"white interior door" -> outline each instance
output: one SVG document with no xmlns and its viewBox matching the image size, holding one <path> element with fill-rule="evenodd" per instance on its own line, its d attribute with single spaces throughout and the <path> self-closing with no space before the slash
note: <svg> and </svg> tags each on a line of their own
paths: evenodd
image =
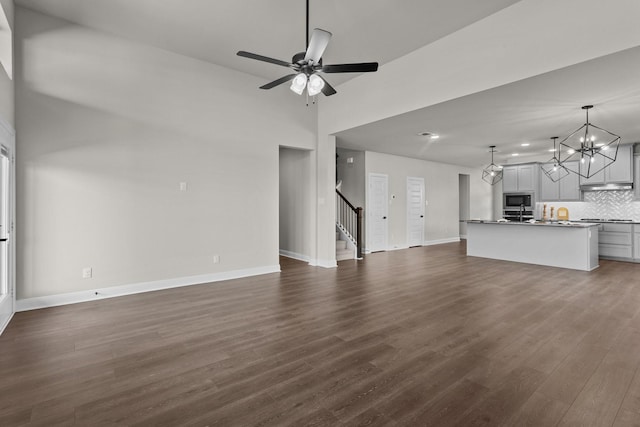
<svg viewBox="0 0 640 427">
<path fill-rule="evenodd" d="M 11 214 L 12 210 L 11 185 L 11 166 L 9 150 L 6 146 L 2 145 L 0 148 L 0 334 L 4 329 L 14 313 L 14 293 L 12 275 L 11 239 Z"/>
<path fill-rule="evenodd" d="M 424 213 L 425 215 L 424 200 L 425 184 L 423 178 L 415 177 L 407 177 L 407 234 L 408 246 L 419 246 L 423 245 L 424 233 Z"/>
<path fill-rule="evenodd" d="M 367 237 L 366 242 L 367 250 L 372 252 L 386 250 L 388 243 L 388 175 L 382 174 L 370 173 L 368 177 L 367 212 Z"/>
</svg>

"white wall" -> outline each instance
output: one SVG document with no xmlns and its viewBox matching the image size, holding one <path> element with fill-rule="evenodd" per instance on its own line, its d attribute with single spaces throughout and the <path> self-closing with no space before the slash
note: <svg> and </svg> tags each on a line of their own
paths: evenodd
<svg viewBox="0 0 640 427">
<path fill-rule="evenodd" d="M 0 117 L 15 128 L 14 86 L 13 80 L 9 78 L 4 68 L 0 65 Z M 14 8 L 12 0 L 0 0 L 0 3 L 7 17 L 8 22 L 11 27 L 15 29 L 14 22 Z"/>
<path fill-rule="evenodd" d="M 366 174 L 373 173 L 387 174 L 389 178 L 389 225 L 389 249 L 402 248 L 407 247 L 406 224 L 406 180 L 408 176 L 425 178 L 425 199 L 428 203 L 425 210 L 425 244 L 453 241 L 459 239 L 459 174 L 470 174 L 470 218 L 490 218 L 492 214 L 492 187 L 480 179 L 481 171 L 476 169 L 366 151 Z"/>
<path fill-rule="evenodd" d="M 311 229 L 312 207 L 310 165 L 311 167 L 310 151 L 281 147 L 279 158 L 279 241 L 280 254 L 305 261 L 311 261 Z"/>
<path fill-rule="evenodd" d="M 279 145 L 307 148 L 315 147 L 316 109 L 307 108 L 285 90 L 259 91 L 262 79 L 74 25 L 21 8 L 16 8 L 16 56 L 18 208 L 18 298 L 26 298 L 175 278 L 278 265 Z M 93 279 L 81 279 L 82 268 L 93 267 Z M 188 182 L 188 192 L 179 192 L 179 182 Z M 220 264 L 213 264 L 213 254 L 220 255 Z"/>
</svg>

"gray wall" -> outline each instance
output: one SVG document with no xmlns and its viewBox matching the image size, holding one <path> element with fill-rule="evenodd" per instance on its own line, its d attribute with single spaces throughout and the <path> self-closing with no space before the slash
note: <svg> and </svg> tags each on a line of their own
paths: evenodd
<svg viewBox="0 0 640 427">
<path fill-rule="evenodd" d="M 336 151 L 338 155 L 337 164 L 337 170 L 338 180 L 342 180 L 341 192 L 355 207 L 365 207 L 365 188 L 366 184 L 365 173 L 365 152 L 359 151 L 337 148 Z M 353 163 L 347 164 L 347 158 L 353 158 Z"/>
<path fill-rule="evenodd" d="M 14 81 L 10 79 L 2 66 L 0 66 L 0 117 L 15 128 L 15 118 L 14 95 Z M 0 3 L 7 17 L 9 24 L 12 28 L 15 28 L 14 21 L 14 6 L 12 0 L 0 0 Z"/>
<path fill-rule="evenodd" d="M 279 230 L 280 254 L 307 261 L 311 260 L 311 238 L 312 198 L 310 168 L 310 151 L 281 147 L 279 158 L 280 171 L 279 178 Z"/>
<path fill-rule="evenodd" d="M 492 215 L 492 187 L 481 179 L 481 170 L 373 152 L 366 152 L 366 173 L 380 173 L 388 175 L 389 214 L 388 236 L 389 249 L 402 248 L 407 247 L 406 224 L 406 180 L 408 176 L 425 178 L 425 198 L 428 203 L 425 210 L 425 244 L 456 240 L 459 236 L 459 174 L 470 174 L 470 217 L 489 219 Z"/>
<path fill-rule="evenodd" d="M 278 265 L 279 145 L 314 148 L 317 110 L 306 107 L 285 89 L 266 92 L 256 89 L 265 81 L 252 76 L 71 24 L 21 8 L 16 8 L 16 57 L 18 209 L 18 299 L 152 281 Z M 93 267 L 93 279 L 81 279 L 82 268 Z M 179 182 L 188 182 L 188 192 L 179 191 Z M 213 254 L 220 255 L 220 264 L 213 264 Z"/>
</svg>

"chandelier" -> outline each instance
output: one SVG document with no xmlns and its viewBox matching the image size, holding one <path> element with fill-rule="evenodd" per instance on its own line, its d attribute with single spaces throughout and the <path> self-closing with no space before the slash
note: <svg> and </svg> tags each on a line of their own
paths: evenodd
<svg viewBox="0 0 640 427">
<path fill-rule="evenodd" d="M 550 160 L 545 163 L 541 163 L 541 168 L 544 173 L 551 181 L 556 182 L 570 174 L 570 171 L 564 166 L 560 160 L 561 154 L 558 146 L 556 150 L 556 141 L 559 137 L 552 137 L 553 143 L 553 156 Z"/>
<path fill-rule="evenodd" d="M 589 110 L 594 107 L 591 105 L 586 105 L 581 108 L 586 111 L 586 123 L 561 141 L 559 151 L 564 151 L 566 155 L 565 159 L 560 162 L 561 165 L 569 161 L 580 159 L 579 167 L 576 172 L 584 178 L 589 178 L 603 170 L 615 162 L 621 137 L 595 125 L 589 123 Z"/>
<path fill-rule="evenodd" d="M 503 172 L 502 167 L 495 164 L 494 159 L 495 145 L 490 146 L 491 158 L 491 164 L 484 168 L 482 175 L 482 179 L 492 185 L 494 185 L 502 180 L 503 176 Z"/>
</svg>

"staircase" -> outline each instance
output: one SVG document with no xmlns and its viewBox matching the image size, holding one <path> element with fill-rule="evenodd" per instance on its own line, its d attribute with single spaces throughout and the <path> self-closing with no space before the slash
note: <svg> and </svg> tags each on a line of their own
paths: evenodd
<svg viewBox="0 0 640 427">
<path fill-rule="evenodd" d="M 351 259 L 362 259 L 362 207 L 354 207 L 336 188 L 336 261 Z"/>
<path fill-rule="evenodd" d="M 342 235 L 341 235 L 340 231 L 336 231 L 336 260 L 339 261 L 350 259 L 354 259 L 354 250 L 348 247 L 348 242 L 341 239 Z"/>
</svg>

